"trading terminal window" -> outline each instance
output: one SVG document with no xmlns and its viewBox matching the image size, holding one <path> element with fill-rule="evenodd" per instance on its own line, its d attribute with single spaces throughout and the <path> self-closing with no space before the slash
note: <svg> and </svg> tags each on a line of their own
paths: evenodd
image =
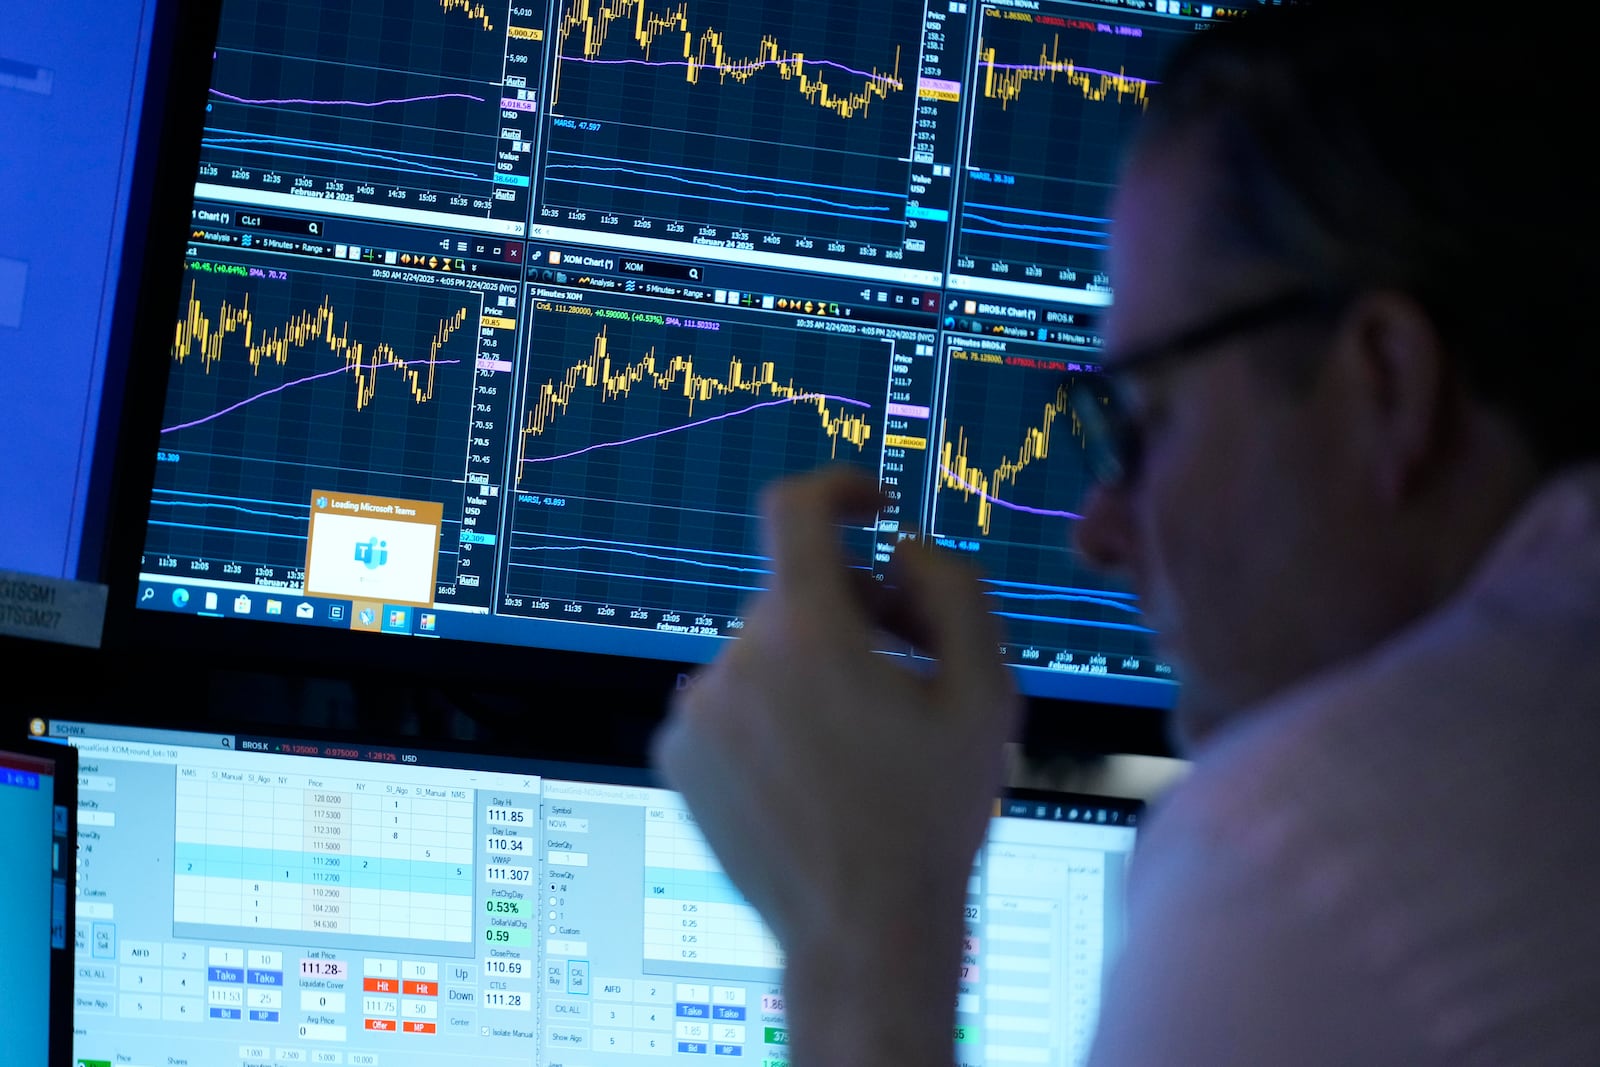
<svg viewBox="0 0 1600 1067">
<path fill-rule="evenodd" d="M 622 1067 L 649 1056 L 783 1064 L 787 1039 L 780 948 L 755 911 L 727 879 L 676 793 L 625 781 L 629 771 L 547 773 L 533 762 L 253 738 L 69 726 L 82 760 L 75 1052 L 83 1063 L 262 1066 L 287 1063 L 422 1067 L 446 1060 L 567 1067 Z M 1120 935 L 1123 875 L 1136 830 L 1119 809 L 1005 800 L 971 874 L 955 1048 L 962 1065 L 1079 1064 L 1087 1052 L 1104 971 Z"/>
</svg>

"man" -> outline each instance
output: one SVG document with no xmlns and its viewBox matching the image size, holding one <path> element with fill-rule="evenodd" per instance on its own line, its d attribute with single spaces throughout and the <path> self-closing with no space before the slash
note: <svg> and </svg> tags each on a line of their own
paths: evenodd
<svg viewBox="0 0 1600 1067">
<path fill-rule="evenodd" d="M 1174 725 L 1194 768 L 1149 820 L 1132 874 L 1128 941 L 1105 991 L 1094 1065 L 1600 1063 L 1600 625 L 1600 421 L 1592 413 L 1590 328 L 1580 314 L 1595 281 L 1593 184 L 1581 166 L 1584 38 L 1557 25 L 1503 24 L 1388 5 L 1330 3 L 1325 11 L 1274 10 L 1198 36 L 1167 74 L 1116 195 L 1106 370 L 1117 386 L 1115 408 L 1085 423 L 1108 482 L 1085 503 L 1075 539 L 1087 557 L 1130 578 L 1183 683 Z M 893 589 L 862 590 L 844 577 L 832 523 L 872 512 L 874 489 L 830 471 L 781 486 L 766 501 L 774 584 L 751 608 L 745 635 L 684 694 L 655 742 L 658 765 L 689 801 L 727 868 L 784 942 L 794 1065 L 949 1064 L 962 894 L 1017 710 L 975 582 L 955 563 L 914 545 L 901 549 Z M 939 666 L 921 675 L 868 651 L 879 627 L 917 639 Z"/>
</svg>

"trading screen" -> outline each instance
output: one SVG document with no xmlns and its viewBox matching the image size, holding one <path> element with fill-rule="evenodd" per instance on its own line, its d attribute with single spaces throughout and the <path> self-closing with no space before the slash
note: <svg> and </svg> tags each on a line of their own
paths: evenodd
<svg viewBox="0 0 1600 1067">
<path fill-rule="evenodd" d="M 80 761 L 75 1061 L 85 1065 L 427 1067 L 441 1063 L 621 1067 L 662 1056 L 675 1061 L 786 1065 L 788 1037 L 780 945 L 721 869 L 678 795 L 650 785 L 641 772 L 298 738 L 37 720 L 33 729 L 76 746 Z M 1082 1064 L 1092 1038 L 1104 975 L 1123 935 L 1125 874 L 1137 832 L 1138 802 L 1031 793 L 1000 799 L 970 876 L 953 1048 L 962 1067 Z"/>
<path fill-rule="evenodd" d="M 1103 259 L 1117 144 L 1160 88 L 1154 76 L 1176 40 L 1238 10 L 1160 0 L 898 0 L 878 6 L 651 0 L 562 0 L 530 5 L 444 0 L 324 5 L 302 0 L 229 0 L 224 6 L 187 244 L 185 286 L 161 358 L 169 375 L 138 593 L 141 608 L 704 663 L 743 625 L 741 606 L 768 576 L 755 519 L 758 490 L 775 477 L 838 461 L 871 472 L 886 493 L 882 512 L 843 535 L 859 566 L 881 580 L 898 541 L 924 538 L 972 559 L 1007 630 L 1002 652 L 1029 693 L 1162 707 L 1175 690 L 1132 592 L 1090 571 L 1070 543 L 1089 474 L 1069 395 L 1098 389 L 1099 317 L 1112 297 Z"/>
<path fill-rule="evenodd" d="M 0 945 L 7 961 L 0 973 L 0 1033 L 5 1033 L 5 1062 L 12 1067 L 50 1067 L 61 1062 L 66 1054 L 51 1044 L 66 1032 L 58 1021 L 65 1006 L 52 1001 L 58 990 L 53 959 L 66 945 L 70 913 L 68 896 L 72 882 L 69 808 L 72 792 L 58 793 L 57 785 L 66 769 L 32 749 L 20 753 L 14 744 L 0 739 L 0 825 L 6 826 L 6 876 L 0 880 Z"/>
</svg>

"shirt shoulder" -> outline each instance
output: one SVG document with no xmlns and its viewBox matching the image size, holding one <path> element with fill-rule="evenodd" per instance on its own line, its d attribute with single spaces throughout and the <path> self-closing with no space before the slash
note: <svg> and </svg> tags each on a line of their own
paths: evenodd
<svg viewBox="0 0 1600 1067">
<path fill-rule="evenodd" d="M 1592 914 L 1600 892 L 1600 777 L 1592 766 L 1600 735 L 1600 481 L 1590 477 L 1536 500 L 1468 590 L 1433 616 L 1362 661 L 1311 682 L 1255 713 L 1195 759 L 1193 769 L 1148 819 L 1131 874 L 1128 941 L 1106 991 L 1096 1064 L 1175 1062 L 1189 1063 L 1599 1063 L 1600 925 Z"/>
</svg>

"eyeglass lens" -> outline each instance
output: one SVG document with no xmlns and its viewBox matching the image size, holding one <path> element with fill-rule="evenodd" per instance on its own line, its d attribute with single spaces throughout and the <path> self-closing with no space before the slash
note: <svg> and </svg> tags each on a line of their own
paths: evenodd
<svg viewBox="0 0 1600 1067">
<path fill-rule="evenodd" d="M 1091 473 L 1101 485 L 1112 486 L 1129 483 L 1136 477 L 1141 448 L 1137 428 L 1120 399 L 1114 386 L 1107 380 L 1105 388 L 1095 389 L 1080 387 L 1071 391 L 1070 400 L 1074 414 L 1078 421 Z"/>
</svg>

